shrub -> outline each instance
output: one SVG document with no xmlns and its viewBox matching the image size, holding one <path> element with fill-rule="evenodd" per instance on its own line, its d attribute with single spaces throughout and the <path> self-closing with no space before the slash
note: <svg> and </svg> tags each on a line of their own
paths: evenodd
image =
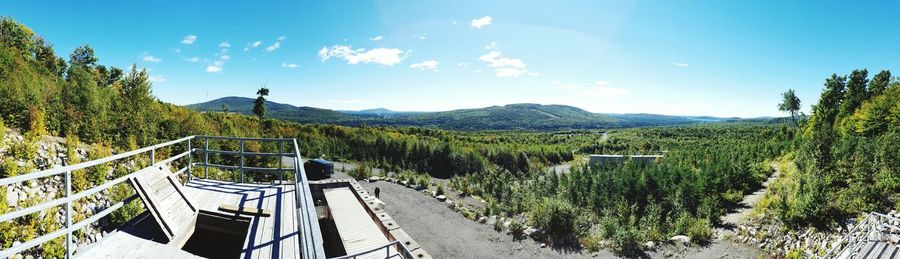
<svg viewBox="0 0 900 259">
<path fill-rule="evenodd" d="M 443 195 L 445 194 L 445 190 L 444 189 L 443 184 L 438 184 L 437 187 L 436 191 L 436 195 Z M 488 213 L 490 213 L 489 211 Z"/>
<path fill-rule="evenodd" d="M 512 220 L 510 225 L 509 228 L 509 232 L 513 237 L 514 240 L 519 240 L 523 238 L 524 236 L 525 225 L 518 220 Z"/>
<path fill-rule="evenodd" d="M 560 199 L 552 198 L 544 198 L 540 203 L 533 207 L 529 214 L 529 218 L 535 226 L 543 228 L 550 236 L 561 237 L 572 236 L 574 233 L 577 214 L 577 210 L 568 202 Z"/>
<path fill-rule="evenodd" d="M 633 257 L 641 253 L 638 231 L 631 227 L 622 227 L 617 230 L 615 234 L 611 240 L 611 249 L 616 255 L 628 257 Z"/>
<path fill-rule="evenodd" d="M 132 219 L 136 215 L 140 214 L 143 209 L 140 201 L 135 200 L 114 211 L 110 215 L 110 222 L 114 227 L 118 227 Z M 121 201 L 128 197 L 132 196 L 134 193 L 132 188 L 126 184 L 118 184 L 111 189 L 110 196 L 110 201 L 114 203 Z"/>
<path fill-rule="evenodd" d="M 691 238 L 691 241 L 697 244 L 705 245 L 711 240 L 712 236 L 712 230 L 710 221 L 707 219 L 694 219 L 691 224 L 687 231 L 686 235 Z"/>
<path fill-rule="evenodd" d="M 14 159 L 10 158 L 5 158 L 7 159 L 3 159 L 0 163 L 0 178 L 11 177 L 21 174 L 20 169 L 18 164 Z"/>
<path fill-rule="evenodd" d="M 370 178 L 372 174 L 372 168 L 366 165 L 364 165 L 360 164 L 348 172 L 348 175 L 358 180 L 362 180 Z"/>
<path fill-rule="evenodd" d="M 24 141 L 12 143 L 8 151 L 10 156 L 16 159 L 24 161 L 33 161 L 37 152 L 37 146 L 30 138 L 26 138 Z"/>
</svg>

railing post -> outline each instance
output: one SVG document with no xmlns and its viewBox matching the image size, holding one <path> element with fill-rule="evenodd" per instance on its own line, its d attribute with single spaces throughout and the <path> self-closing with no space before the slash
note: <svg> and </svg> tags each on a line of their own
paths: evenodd
<svg viewBox="0 0 900 259">
<path fill-rule="evenodd" d="M 385 257 L 386 259 L 390 258 L 390 249 L 391 245 L 389 245 L 385 248 L 387 248 L 386 251 L 386 257 Z"/>
<path fill-rule="evenodd" d="M 204 138 L 205 142 L 204 153 L 204 178 L 209 179 L 208 173 L 209 163 L 208 148 L 209 150 L 209 139 L 210 138 L 206 137 Z"/>
<path fill-rule="evenodd" d="M 240 139 L 240 149 L 239 153 L 240 159 L 240 165 L 239 169 L 240 173 L 240 177 L 241 183 L 244 183 L 245 182 L 244 173 L 244 164 L 245 166 L 244 157 L 244 139 Z"/>
<path fill-rule="evenodd" d="M 71 194 L 71 171 L 67 171 L 65 174 L 65 178 L 66 198 L 67 199 L 66 206 L 66 219 L 65 223 L 66 227 L 66 258 L 72 258 L 72 251 L 71 246 L 74 241 L 72 238 L 72 232 L 71 228 L 72 222 L 72 200 L 70 200 Z"/>
<path fill-rule="evenodd" d="M 152 150 L 151 148 L 150 163 L 151 166 L 155 165 L 155 148 L 153 148 Z"/>
<path fill-rule="evenodd" d="M 192 179 L 192 148 L 191 139 L 187 139 L 187 150 L 188 154 L 187 156 L 188 160 L 187 165 L 187 173 L 188 173 L 187 177 L 187 181 L 191 181 Z"/>
<path fill-rule="evenodd" d="M 283 142 L 284 141 L 281 140 L 277 141 L 278 149 L 278 168 L 279 180 L 279 184 L 283 184 L 283 163 L 282 165 L 283 159 Z"/>
</svg>

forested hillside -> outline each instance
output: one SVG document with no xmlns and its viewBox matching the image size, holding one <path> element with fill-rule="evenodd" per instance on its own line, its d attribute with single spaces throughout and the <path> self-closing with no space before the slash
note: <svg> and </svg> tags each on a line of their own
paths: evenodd
<svg viewBox="0 0 900 259">
<path fill-rule="evenodd" d="M 394 112 L 384 109 L 378 109 L 358 111 L 337 111 L 308 107 L 298 107 L 286 104 L 267 102 L 266 106 L 272 118 L 302 123 L 336 124 L 350 126 L 413 126 L 465 131 L 496 130 L 552 131 L 578 129 L 602 129 L 647 126 L 679 125 L 709 122 L 743 121 L 739 118 L 722 118 L 703 116 L 677 116 L 650 114 L 604 114 L 592 113 L 575 107 L 563 105 L 517 104 L 470 109 L 464 109 L 436 112 Z M 242 97 L 226 97 L 206 102 L 186 106 L 199 111 L 225 111 L 251 115 L 253 99 Z"/>
<path fill-rule="evenodd" d="M 761 209 L 768 212 L 767 216 L 773 217 L 795 227 L 810 226 L 825 228 L 843 224 L 845 219 L 873 211 L 885 212 L 891 209 L 900 209 L 900 135 L 900 82 L 887 71 L 881 71 L 870 78 L 867 69 L 854 70 L 847 76 L 832 75 L 824 81 L 825 87 L 808 120 L 799 123 L 799 137 L 794 143 L 794 151 L 789 158 L 790 162 L 796 165 L 796 171 L 775 185 L 773 193 Z"/>
</svg>

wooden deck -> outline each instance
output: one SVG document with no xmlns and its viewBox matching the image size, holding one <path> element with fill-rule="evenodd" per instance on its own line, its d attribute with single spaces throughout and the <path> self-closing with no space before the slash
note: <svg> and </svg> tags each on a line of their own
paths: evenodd
<svg viewBox="0 0 900 259">
<path fill-rule="evenodd" d="M 267 258 L 300 258 L 300 253 L 298 229 L 295 224 L 296 218 L 294 184 L 280 185 L 250 184 L 199 179 L 195 179 L 184 186 L 188 198 L 202 210 L 217 211 L 219 206 L 224 204 L 235 206 L 269 210 L 274 214 L 270 217 L 251 216 L 252 220 L 242 248 L 240 258 L 250 259 Z M 79 248 L 76 256 L 83 258 L 186 258 L 197 257 L 173 245 L 166 244 L 164 236 L 158 225 L 145 213 L 135 219 L 132 223 L 108 235 L 98 242 L 85 248 Z"/>
</svg>

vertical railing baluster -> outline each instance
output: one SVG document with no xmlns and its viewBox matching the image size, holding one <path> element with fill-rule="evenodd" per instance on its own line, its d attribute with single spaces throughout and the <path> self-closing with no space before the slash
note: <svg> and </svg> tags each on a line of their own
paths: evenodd
<svg viewBox="0 0 900 259">
<path fill-rule="evenodd" d="M 245 166 L 244 159 L 244 139 L 240 139 L 240 149 L 239 153 L 240 159 L 240 165 L 239 169 L 240 173 L 240 177 L 241 183 L 244 183 L 245 182 L 244 173 L 244 164 Z"/>
<path fill-rule="evenodd" d="M 187 181 L 191 181 L 193 177 L 192 176 L 192 153 L 193 155 L 192 148 L 191 139 L 187 139 L 187 153 L 188 151 L 187 160 L 187 171 L 188 175 L 187 177 Z"/>
<path fill-rule="evenodd" d="M 278 168 L 279 180 L 279 184 L 283 184 L 283 163 L 282 165 L 283 159 L 283 141 L 280 140 L 276 142 L 278 146 Z"/>
<path fill-rule="evenodd" d="M 209 163 L 209 158 L 208 154 L 209 146 L 209 139 L 210 138 L 206 137 L 204 138 L 205 142 L 204 153 L 204 178 L 209 179 L 208 173 Z"/>
<path fill-rule="evenodd" d="M 67 171 L 65 174 L 66 202 L 66 223 L 65 221 L 66 229 L 66 259 L 72 258 L 72 251 L 71 246 L 74 241 L 72 238 L 72 231 L 71 227 L 72 223 L 72 200 L 70 199 L 71 195 L 71 171 Z"/>
<path fill-rule="evenodd" d="M 155 165 L 155 155 L 156 157 L 155 152 L 156 154 L 155 149 L 154 147 L 153 149 L 151 149 L 150 161 L 150 165 L 152 166 Z"/>
</svg>

